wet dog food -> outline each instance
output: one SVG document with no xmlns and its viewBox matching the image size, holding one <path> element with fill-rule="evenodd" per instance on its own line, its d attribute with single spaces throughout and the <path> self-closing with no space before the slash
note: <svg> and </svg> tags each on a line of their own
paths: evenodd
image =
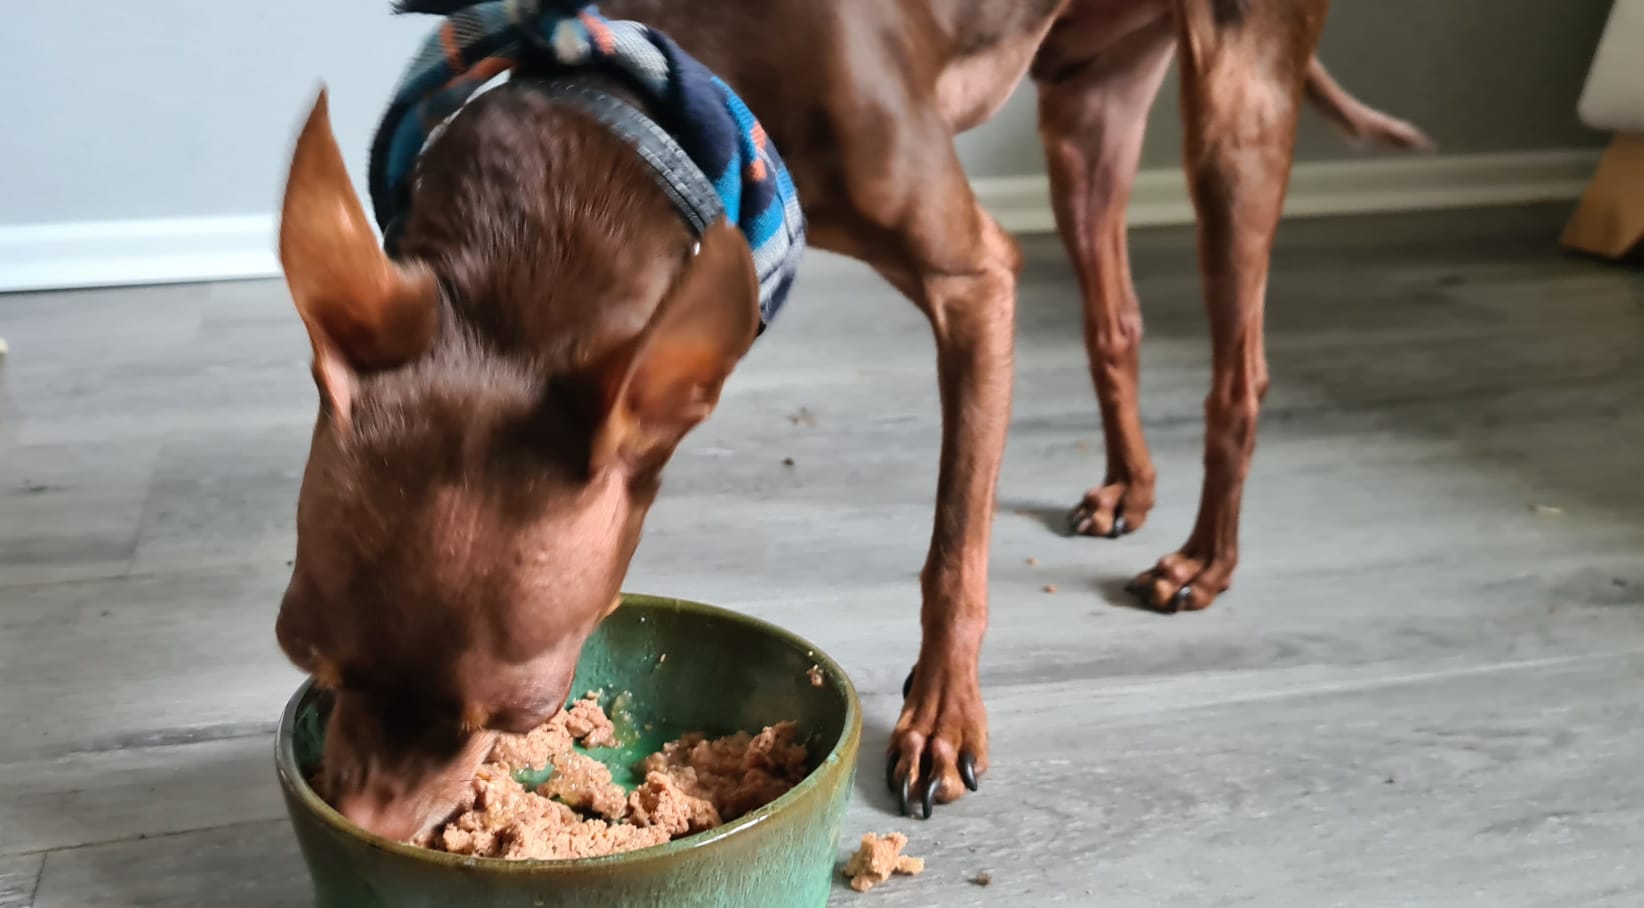
<svg viewBox="0 0 1644 908">
<path fill-rule="evenodd" d="M 631 793 L 614 781 L 609 767 L 575 748 L 615 746 L 617 729 L 600 705 L 597 694 L 589 694 L 526 735 L 503 735 L 476 776 L 454 816 L 413 843 L 450 853 L 510 859 L 567 859 L 601 856 L 653 846 L 727 823 L 778 798 L 807 775 L 807 749 L 797 741 L 797 726 L 790 721 L 771 726 L 754 735 L 743 732 L 716 739 L 689 733 L 642 761 L 643 782 Z M 548 779 L 531 791 L 515 778 L 516 771 L 538 772 L 552 766 Z"/>
</svg>

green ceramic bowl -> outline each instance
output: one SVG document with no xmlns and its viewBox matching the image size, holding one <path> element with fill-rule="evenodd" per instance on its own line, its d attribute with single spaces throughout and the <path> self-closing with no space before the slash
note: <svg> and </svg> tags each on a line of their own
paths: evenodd
<svg viewBox="0 0 1644 908">
<path fill-rule="evenodd" d="M 433 908 L 575 906 L 582 908 L 740 908 L 820 908 L 826 904 L 834 878 L 840 829 L 851 792 L 861 731 L 860 706 L 853 685 L 833 660 L 797 636 L 762 621 L 707 605 L 630 594 L 585 644 L 572 695 L 595 689 L 628 692 L 632 727 L 643 739 L 625 742 L 624 752 L 591 751 L 618 769 L 661 742 L 693 729 L 719 735 L 793 719 L 809 744 L 815 768 L 803 782 L 772 804 L 719 828 L 648 849 L 601 858 L 566 861 L 507 861 L 434 852 L 374 836 L 349 822 L 317 796 L 306 782 L 322 744 L 326 698 L 305 682 L 286 707 L 277 735 L 276 764 L 291 820 L 313 880 L 318 908 Z M 813 664 L 821 667 L 825 684 L 814 687 L 806 673 Z"/>
</svg>

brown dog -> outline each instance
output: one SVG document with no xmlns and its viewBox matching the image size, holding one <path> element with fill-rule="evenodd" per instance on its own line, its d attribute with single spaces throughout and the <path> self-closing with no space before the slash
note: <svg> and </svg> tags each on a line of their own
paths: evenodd
<svg viewBox="0 0 1644 908">
<path fill-rule="evenodd" d="M 378 247 L 329 130 L 323 97 L 297 142 L 279 240 L 290 289 L 312 338 L 322 406 L 298 506 L 298 555 L 277 628 L 283 650 L 336 694 L 322 784 L 347 816 L 387 836 L 408 837 L 441 818 L 497 732 L 525 730 L 563 703 L 583 639 L 613 607 L 663 466 L 684 434 L 711 411 L 723 381 L 756 335 L 758 292 L 746 243 L 725 224 L 709 232 L 698 255 L 675 210 L 629 148 L 588 118 L 510 85 L 473 100 L 420 159 L 414 209 L 393 262 Z M 1199 215 L 1201 264 L 1213 332 L 1214 381 L 1207 403 L 1206 474 L 1198 520 L 1185 545 L 1138 578 L 1133 588 L 1156 609 L 1203 609 L 1228 585 L 1236 561 L 1238 509 L 1266 380 L 1261 314 L 1270 247 L 1285 190 L 1298 111 L 1305 94 L 1356 138 L 1410 148 L 1426 141 L 1414 128 L 1363 107 L 1337 88 L 1313 58 L 1327 0 L 606 0 L 604 14 L 653 24 L 738 89 L 790 163 L 814 244 L 867 261 L 927 314 L 936 336 L 943 422 L 935 527 L 922 578 L 922 642 L 889 749 L 889 778 L 907 803 L 954 800 L 987 769 L 987 731 L 976 667 L 986 621 L 989 530 L 1010 402 L 1016 245 L 977 204 L 955 153 L 952 136 L 989 118 L 1027 72 L 1037 81 L 1058 222 L 1082 282 L 1089 352 L 1107 440 L 1108 474 L 1074 512 L 1077 531 L 1105 537 L 1139 529 L 1153 504 L 1154 478 L 1135 399 L 1140 319 L 1126 261 L 1124 211 L 1148 109 L 1173 54 L 1180 52 L 1187 173 Z"/>
</svg>

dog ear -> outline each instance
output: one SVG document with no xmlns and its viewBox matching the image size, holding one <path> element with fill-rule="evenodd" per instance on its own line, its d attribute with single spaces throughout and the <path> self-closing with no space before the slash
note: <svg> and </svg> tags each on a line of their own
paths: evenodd
<svg viewBox="0 0 1644 908">
<path fill-rule="evenodd" d="M 279 235 L 279 256 L 293 300 L 308 330 L 314 350 L 316 380 L 336 416 L 346 419 L 353 380 L 359 373 L 401 365 L 428 349 L 438 326 L 437 283 L 426 267 L 396 265 L 382 250 L 349 179 L 343 157 L 330 127 L 327 95 L 322 89 L 296 143 L 284 197 Z"/>
<path fill-rule="evenodd" d="M 638 464 L 666 455 L 690 429 L 707 417 L 716 404 L 725 379 L 755 341 L 760 321 L 758 281 L 751 253 L 743 236 L 727 219 L 704 231 L 697 251 L 666 295 L 639 338 L 605 364 L 599 377 L 605 405 L 604 417 L 593 439 L 590 467 L 593 474 L 618 463 Z"/>
</svg>

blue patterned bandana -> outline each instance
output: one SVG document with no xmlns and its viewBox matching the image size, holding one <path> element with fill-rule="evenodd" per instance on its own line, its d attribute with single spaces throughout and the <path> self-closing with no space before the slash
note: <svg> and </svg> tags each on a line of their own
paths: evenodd
<svg viewBox="0 0 1644 908">
<path fill-rule="evenodd" d="M 412 171 L 419 155 L 437 130 L 488 82 L 506 73 L 548 79 L 549 93 L 583 109 L 630 143 L 657 172 L 659 182 L 697 235 L 723 214 L 742 230 L 752 252 L 760 284 L 761 330 L 776 315 L 791 288 L 805 245 L 804 221 L 793 180 L 759 122 L 729 86 L 661 33 L 639 22 L 606 20 L 593 6 L 550 0 L 498 0 L 470 3 L 407 2 L 409 10 L 454 8 L 410 64 L 376 133 L 370 161 L 370 192 L 378 224 L 386 231 L 408 209 Z M 650 114 L 637 116 L 628 105 L 575 81 L 578 76 L 610 76 L 642 94 Z"/>
</svg>

